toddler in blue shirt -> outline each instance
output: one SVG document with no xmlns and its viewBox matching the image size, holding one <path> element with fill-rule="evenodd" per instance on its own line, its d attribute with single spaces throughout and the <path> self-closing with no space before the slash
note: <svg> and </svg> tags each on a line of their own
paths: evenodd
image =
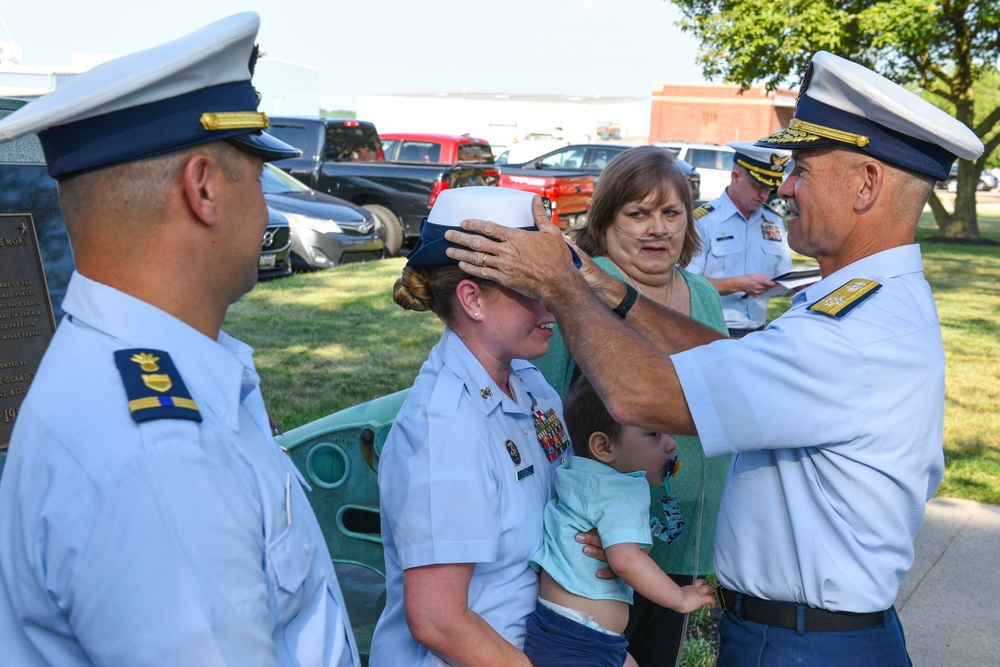
<svg viewBox="0 0 1000 667">
<path fill-rule="evenodd" d="M 660 605 L 685 614 L 716 601 L 712 590 L 703 579 L 681 588 L 647 555 L 652 543 L 649 514 L 649 486 L 661 484 L 674 459 L 677 444 L 670 436 L 615 422 L 589 382 L 582 376 L 565 402 L 564 415 L 575 455 L 557 470 L 555 484 L 556 498 L 546 503 L 544 519 L 545 533 L 543 547 L 531 558 L 531 565 L 540 571 L 539 605 L 528 619 L 524 651 L 535 667 L 598 665 L 612 667 L 636 664 L 627 651 L 627 641 L 622 634 L 627 624 L 633 589 Z M 619 576 L 615 579 L 598 579 L 595 572 L 604 564 L 581 553 L 575 535 L 595 528 L 600 535 L 610 568 Z"/>
</svg>

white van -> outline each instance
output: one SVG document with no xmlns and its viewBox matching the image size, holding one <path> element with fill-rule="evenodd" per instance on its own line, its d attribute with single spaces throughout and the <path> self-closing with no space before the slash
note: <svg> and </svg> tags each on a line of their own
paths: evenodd
<svg viewBox="0 0 1000 667">
<path fill-rule="evenodd" d="M 733 165 L 734 150 L 728 146 L 708 143 L 696 143 L 677 141 L 655 142 L 654 145 L 668 149 L 675 153 L 678 157 L 694 166 L 701 176 L 700 187 L 702 201 L 710 201 L 720 196 L 731 181 L 731 173 Z"/>
</svg>

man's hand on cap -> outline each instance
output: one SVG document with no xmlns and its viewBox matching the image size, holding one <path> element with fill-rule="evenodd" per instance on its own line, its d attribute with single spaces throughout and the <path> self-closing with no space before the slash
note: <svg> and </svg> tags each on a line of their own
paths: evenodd
<svg viewBox="0 0 1000 667">
<path fill-rule="evenodd" d="M 563 234 L 549 219 L 540 198 L 536 196 L 532 203 L 532 212 L 538 231 L 526 231 L 502 226 L 488 221 L 471 219 L 462 221 L 463 230 L 484 235 L 448 230 L 444 236 L 450 241 L 469 249 L 449 248 L 446 255 L 459 261 L 460 268 L 468 273 L 496 281 L 527 296 L 545 298 L 546 287 L 558 284 L 561 275 L 575 270 Z"/>
</svg>

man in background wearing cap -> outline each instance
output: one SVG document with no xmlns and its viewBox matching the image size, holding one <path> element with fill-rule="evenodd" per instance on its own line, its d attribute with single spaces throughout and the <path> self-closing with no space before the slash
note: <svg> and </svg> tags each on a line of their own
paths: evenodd
<svg viewBox="0 0 1000 667">
<path fill-rule="evenodd" d="M 693 213 L 702 245 L 700 252 L 692 258 L 687 270 L 703 275 L 720 293 L 727 326 L 731 337 L 738 338 L 762 328 L 766 322 L 768 298 L 760 296 L 776 285 L 772 278 L 793 269 L 782 217 L 765 205 L 772 192 L 781 185 L 786 164 L 790 155 L 789 151 L 761 148 L 747 142 L 729 142 L 735 152 L 730 184 L 720 197 L 696 209 Z"/>
<path fill-rule="evenodd" d="M 766 147 L 793 149 L 794 168 L 778 192 L 789 204 L 788 243 L 793 250 L 817 258 L 823 279 L 796 294 L 791 308 L 762 331 L 741 340 L 720 340 L 718 334 L 634 294 L 631 288 L 590 268 L 585 278 L 572 268 L 558 232 L 536 205 L 539 232 L 530 237 L 478 220 L 462 226 L 498 240 L 449 231 L 448 238 L 470 249 L 449 251 L 465 269 L 544 299 L 557 318 L 571 352 L 618 421 L 673 434 L 698 434 L 708 456 L 735 453 L 718 520 L 715 554 L 724 616 L 720 625 L 720 667 L 751 665 L 909 665 L 902 629 L 893 606 L 900 582 L 913 563 L 913 541 L 923 519 L 925 506 L 943 477 L 944 350 L 935 305 L 914 239 L 918 219 L 936 181 L 944 177 L 956 156 L 974 160 L 984 148 L 969 128 L 903 88 L 850 61 L 822 51 L 812 58 L 789 129 L 757 143 Z"/>
<path fill-rule="evenodd" d="M 272 437 L 249 347 L 219 331 L 229 305 L 254 286 L 267 214 L 259 180 L 264 160 L 294 156 L 297 151 L 261 132 L 267 124 L 250 81 L 259 18 L 251 12 L 230 17 L 173 42 L 112 61 L 81 76 L 0 121 L 0 141 L 37 131 L 51 175 L 58 179 L 61 205 L 77 263 L 63 303 L 65 313 L 18 415 L 0 488 L 0 632 L 4 665 L 218 665 L 358 665 L 358 654 L 327 548 L 294 466 Z"/>
</svg>

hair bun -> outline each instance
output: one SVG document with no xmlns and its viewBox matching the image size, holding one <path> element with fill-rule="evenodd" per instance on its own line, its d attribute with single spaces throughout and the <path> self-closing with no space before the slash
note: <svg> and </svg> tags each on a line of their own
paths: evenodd
<svg viewBox="0 0 1000 667">
<path fill-rule="evenodd" d="M 430 310 L 433 302 L 433 298 L 428 278 L 423 272 L 410 270 L 410 267 L 404 267 L 401 277 L 395 281 L 393 292 L 393 300 L 400 306 L 407 310 L 422 312 Z"/>
</svg>

